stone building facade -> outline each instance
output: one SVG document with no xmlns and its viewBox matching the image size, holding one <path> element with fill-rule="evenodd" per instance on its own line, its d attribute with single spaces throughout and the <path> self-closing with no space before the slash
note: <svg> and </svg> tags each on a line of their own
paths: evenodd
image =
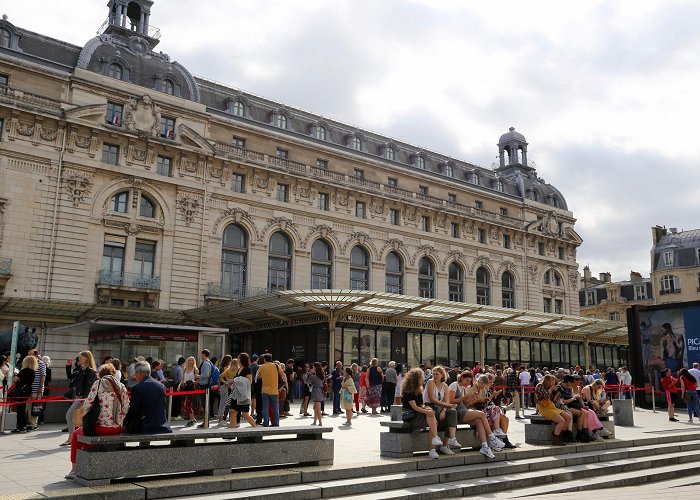
<svg viewBox="0 0 700 500">
<path fill-rule="evenodd" d="M 79 47 L 16 27 L 5 18 L 0 23 L 0 276 L 5 298 L 33 300 L 48 304 L 76 303 L 129 310 L 136 321 L 148 311 L 181 311 L 272 290 L 320 288 L 380 290 L 439 299 L 579 315 L 577 247 L 582 243 L 574 229 L 575 219 L 559 191 L 539 177 L 527 158 L 528 141 L 512 128 L 498 142 L 500 164 L 485 168 L 199 78 L 155 48 L 160 34 L 149 23 L 152 0 L 110 0 L 109 17 L 98 36 Z M 28 319 L 39 323 L 46 349 L 63 358 L 85 344 L 85 337 L 51 337 L 52 329 L 65 321 L 48 314 Z M 5 327 L 15 318 L 0 312 Z M 76 319 L 91 319 L 88 311 Z"/>
<path fill-rule="evenodd" d="M 612 282 L 610 273 L 600 273 L 599 278 L 592 277 L 589 267 L 585 265 L 579 293 L 581 316 L 606 320 L 626 322 L 626 311 L 633 305 L 654 305 L 654 292 L 651 278 L 645 278 L 639 273 L 634 271 L 630 272 L 630 279 L 626 281 Z"/>
<path fill-rule="evenodd" d="M 658 225 L 652 228 L 651 273 L 651 279 L 654 291 L 654 304 L 660 304 L 696 301 L 700 299 L 700 230 L 696 229 L 684 231 L 679 231 L 675 228 L 665 228 Z"/>
</svg>

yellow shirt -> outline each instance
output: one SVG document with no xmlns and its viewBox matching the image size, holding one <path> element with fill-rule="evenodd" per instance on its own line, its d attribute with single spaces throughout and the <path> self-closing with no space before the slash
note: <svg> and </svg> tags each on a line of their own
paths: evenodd
<svg viewBox="0 0 700 500">
<path fill-rule="evenodd" d="M 262 393 L 270 395 L 278 395 L 279 379 L 279 370 L 276 364 L 271 362 L 266 362 L 258 369 L 258 377 L 262 379 Z"/>
</svg>

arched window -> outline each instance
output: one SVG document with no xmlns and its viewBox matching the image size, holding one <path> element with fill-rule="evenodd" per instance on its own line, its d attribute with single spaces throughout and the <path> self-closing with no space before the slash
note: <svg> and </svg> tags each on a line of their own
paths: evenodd
<svg viewBox="0 0 700 500">
<path fill-rule="evenodd" d="M 452 165 L 448 163 L 446 163 L 444 169 L 444 174 L 449 177 L 453 177 L 454 175 L 454 169 Z"/>
<path fill-rule="evenodd" d="M 361 246 L 357 245 L 352 250 L 350 256 L 350 288 L 354 290 L 369 290 L 369 256 L 367 251 Z"/>
<path fill-rule="evenodd" d="M 538 202 L 539 200 L 539 196 L 537 191 L 536 190 L 532 190 L 532 200 Z"/>
<path fill-rule="evenodd" d="M 504 185 L 502 181 L 500 179 L 496 184 L 496 190 L 499 192 L 503 192 L 504 190 Z"/>
<path fill-rule="evenodd" d="M 149 199 L 145 196 L 141 195 L 139 215 L 142 217 L 155 218 L 155 204 Z"/>
<path fill-rule="evenodd" d="M 162 83 L 162 91 L 167 94 L 172 95 L 176 94 L 175 93 L 175 85 L 173 81 L 169 79 L 164 79 Z"/>
<path fill-rule="evenodd" d="M 463 285 L 463 271 L 461 266 L 457 262 L 452 262 L 449 267 L 448 273 L 449 301 L 464 302 Z"/>
<path fill-rule="evenodd" d="M 514 295 L 514 280 L 513 275 L 507 271 L 503 273 L 501 280 L 502 294 L 502 306 L 505 308 L 515 308 Z"/>
<path fill-rule="evenodd" d="M 471 175 L 471 183 L 474 184 L 478 185 L 480 182 L 480 177 L 478 173 L 477 172 L 473 172 Z"/>
<path fill-rule="evenodd" d="M 222 295 L 229 297 L 241 298 L 246 296 L 246 274 L 248 247 L 248 237 L 246 231 L 239 226 L 232 224 L 224 229 L 222 247 L 221 272 L 221 281 Z"/>
<path fill-rule="evenodd" d="M 234 102 L 232 107 L 232 111 L 234 115 L 240 117 L 244 117 L 245 115 L 245 105 L 242 101 L 238 100 Z"/>
<path fill-rule="evenodd" d="M 395 160 L 395 152 L 393 148 L 391 147 L 387 147 L 385 151 L 385 158 L 389 160 Z"/>
<path fill-rule="evenodd" d="M 276 127 L 283 129 L 287 129 L 287 117 L 283 114 L 278 112 L 275 116 L 275 123 Z"/>
<path fill-rule="evenodd" d="M 403 293 L 403 265 L 402 258 L 395 252 L 391 252 L 387 255 L 385 269 L 385 291 L 387 292 L 401 294 Z"/>
<path fill-rule="evenodd" d="M 311 289 L 328 289 L 332 288 L 332 252 L 331 247 L 325 240 L 319 239 L 313 243 L 311 253 Z"/>
<path fill-rule="evenodd" d="M 362 142 L 360 138 L 355 136 L 351 138 L 350 142 L 350 146 L 353 150 L 360 151 L 362 150 Z"/>
<path fill-rule="evenodd" d="M 563 284 L 562 278 L 560 274 L 556 271 L 552 271 L 552 284 L 557 287 L 561 287 Z"/>
<path fill-rule="evenodd" d="M 479 267 L 476 272 L 476 286 L 477 304 L 484 305 L 490 305 L 490 276 L 488 271 L 483 267 Z"/>
<path fill-rule="evenodd" d="M 289 238 L 285 233 L 278 231 L 271 236 L 269 244 L 268 273 L 268 289 L 272 291 L 289 289 L 291 285 L 292 244 Z"/>
<path fill-rule="evenodd" d="M 431 260 L 427 257 L 423 257 L 419 262 L 418 277 L 418 289 L 420 297 L 429 298 L 435 298 L 435 277 L 434 266 Z"/>
<path fill-rule="evenodd" d="M 9 48 L 10 48 L 11 44 L 11 34 L 9 30 L 2 28 L 0 28 L 0 47 Z"/>
<path fill-rule="evenodd" d="M 319 140 L 325 141 L 326 139 L 326 131 L 325 127 L 321 125 L 317 125 L 315 128 L 315 138 Z"/>
<path fill-rule="evenodd" d="M 426 166 L 425 163 L 425 158 L 424 158 L 421 156 L 417 156 L 416 159 L 416 166 L 418 169 L 422 169 L 424 170 Z"/>
<path fill-rule="evenodd" d="M 128 191 L 124 191 L 116 194 L 112 197 L 112 211 L 119 213 L 127 213 L 128 207 L 128 199 L 129 195 Z"/>
<path fill-rule="evenodd" d="M 108 76 L 117 79 L 122 80 L 123 76 L 123 69 L 121 65 L 117 63 L 111 63 L 108 68 Z"/>
</svg>

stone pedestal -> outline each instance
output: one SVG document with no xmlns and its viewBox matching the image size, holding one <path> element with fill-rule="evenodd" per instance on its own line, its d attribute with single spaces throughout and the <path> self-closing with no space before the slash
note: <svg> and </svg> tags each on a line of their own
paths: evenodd
<svg viewBox="0 0 700 500">
<path fill-rule="evenodd" d="M 630 398 L 625 400 L 619 399 L 614 399 L 612 403 L 613 412 L 615 425 L 622 426 L 634 426 L 634 411 L 633 402 Z"/>
<path fill-rule="evenodd" d="M 6 431 L 10 431 L 16 428 L 17 426 L 17 414 L 13 412 L 8 412 L 5 414 L 4 429 Z"/>
</svg>

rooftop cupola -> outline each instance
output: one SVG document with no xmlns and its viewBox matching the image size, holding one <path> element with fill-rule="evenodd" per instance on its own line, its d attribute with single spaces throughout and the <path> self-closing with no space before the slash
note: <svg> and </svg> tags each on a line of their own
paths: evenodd
<svg viewBox="0 0 700 500">
<path fill-rule="evenodd" d="M 108 18 L 103 26 L 105 34 L 116 34 L 129 37 L 136 35 L 146 39 L 151 49 L 157 45 L 160 37 L 160 33 L 158 29 L 150 26 L 150 12 L 153 4 L 153 0 L 109 0 L 108 4 L 109 12 Z"/>
</svg>

